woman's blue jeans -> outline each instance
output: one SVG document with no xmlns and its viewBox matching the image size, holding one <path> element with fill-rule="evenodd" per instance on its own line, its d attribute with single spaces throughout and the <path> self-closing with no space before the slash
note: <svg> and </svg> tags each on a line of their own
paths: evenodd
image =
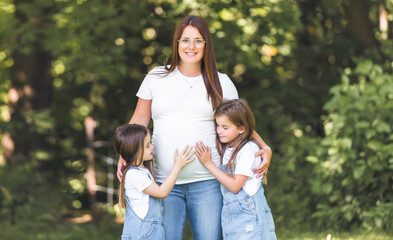
<svg viewBox="0 0 393 240">
<path fill-rule="evenodd" d="M 185 223 L 188 217 L 191 227 L 194 239 L 197 240 L 220 240 L 222 236 L 221 223 L 221 214 L 223 201 L 220 189 L 220 183 L 215 179 L 209 180 L 186 184 L 175 185 L 168 197 L 163 200 L 163 227 L 164 225 L 166 239 L 171 240 L 182 240 Z"/>
</svg>

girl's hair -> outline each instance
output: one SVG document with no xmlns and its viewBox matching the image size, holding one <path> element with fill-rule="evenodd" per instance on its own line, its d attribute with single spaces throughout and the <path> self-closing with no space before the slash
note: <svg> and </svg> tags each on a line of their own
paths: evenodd
<svg viewBox="0 0 393 240">
<path fill-rule="evenodd" d="M 234 170 L 234 164 L 236 156 L 242 147 L 249 141 L 253 141 L 260 147 L 259 145 L 252 136 L 255 126 L 255 122 L 253 114 L 248 104 L 245 100 L 241 99 L 236 100 L 223 101 L 219 107 L 216 110 L 214 117 L 223 116 L 223 115 L 227 117 L 231 123 L 238 127 L 244 126 L 244 133 L 240 134 L 236 139 L 229 143 L 221 143 L 219 140 L 218 133 L 216 136 L 216 141 L 217 149 L 221 157 L 221 163 L 222 161 L 226 146 L 230 146 L 234 149 L 226 168 L 226 172 L 230 169 Z"/>
<path fill-rule="evenodd" d="M 125 160 L 127 164 L 121 168 L 123 173 L 118 192 L 119 201 L 119 205 L 121 208 L 126 206 L 126 202 L 124 192 L 124 185 L 126 173 L 131 165 L 135 167 L 141 166 L 143 164 L 153 175 L 155 177 L 153 169 L 153 161 L 143 161 L 144 149 L 144 140 L 149 133 L 149 130 L 145 127 L 141 125 L 135 124 L 126 124 L 117 128 L 114 135 L 113 139 L 115 151 Z"/>
<path fill-rule="evenodd" d="M 208 96 L 212 104 L 212 108 L 216 109 L 223 99 L 222 88 L 218 76 L 215 60 L 213 44 L 210 31 L 208 25 L 204 19 L 198 16 L 192 16 L 192 15 L 184 18 L 179 22 L 175 30 L 173 38 L 172 49 L 172 54 L 171 63 L 169 68 L 167 64 L 168 60 L 167 58 L 164 64 L 167 74 L 171 73 L 179 65 L 180 61 L 180 57 L 178 51 L 178 41 L 182 35 L 183 31 L 187 26 L 191 26 L 197 28 L 199 32 L 202 36 L 206 42 L 204 48 L 204 52 L 201 66 L 201 70 Z"/>
</svg>

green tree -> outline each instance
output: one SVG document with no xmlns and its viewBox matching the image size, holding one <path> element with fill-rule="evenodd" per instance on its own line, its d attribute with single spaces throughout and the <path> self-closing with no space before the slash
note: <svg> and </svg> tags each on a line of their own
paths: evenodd
<svg viewBox="0 0 393 240">
<path fill-rule="evenodd" d="M 390 23 L 393 1 L 311 0 L 286 1 L 282 0 L 227 0 L 223 1 L 211 0 L 194 1 L 156 0 L 143 1 L 131 0 L 77 0 L 73 1 L 15 0 L 0 0 L 0 38 L 0 134 L 3 146 L 0 150 L 8 162 L 0 168 L 5 173 L 19 173 L 28 168 L 26 177 L 10 185 L 12 177 L 2 175 L 0 201 L 0 219 L 8 219 L 10 205 L 15 219 L 27 208 L 35 201 L 53 186 L 40 188 L 39 194 L 20 191 L 31 176 L 44 175 L 33 186 L 39 186 L 49 180 L 63 190 L 62 199 L 74 198 L 83 209 L 88 203 L 84 177 L 86 169 L 86 141 L 83 122 L 89 115 L 99 122 L 94 134 L 97 140 L 110 142 L 114 129 L 129 120 L 136 103 L 135 93 L 148 70 L 162 63 L 171 54 L 172 34 L 178 20 L 189 14 L 201 15 L 208 21 L 211 29 L 219 71 L 226 73 L 235 83 L 241 96 L 249 101 L 257 120 L 257 130 L 274 150 L 266 193 L 278 226 L 313 226 L 316 219 L 319 224 L 345 229 L 353 225 L 389 227 L 387 222 L 390 196 L 385 187 L 392 182 L 389 175 L 390 154 L 386 147 L 392 143 L 387 128 L 393 124 L 388 114 L 390 95 L 386 92 L 384 100 L 381 96 L 382 86 L 390 86 L 386 76 L 390 76 L 393 51 L 391 30 L 379 30 L 379 18 L 381 5 L 387 10 L 386 20 Z M 340 159 L 340 172 L 320 172 L 338 165 L 335 159 Z M 386 109 L 371 103 L 376 99 L 386 105 Z M 96 150 L 103 154 L 113 154 L 110 148 Z M 365 109 L 372 111 L 373 119 L 366 118 Z M 72 209 L 69 200 L 64 200 L 66 210 Z M 379 169 L 368 170 L 370 162 Z M 364 189 L 357 185 L 359 180 L 364 181 Z M 345 199 L 347 190 L 354 197 Z M 334 217 L 345 215 L 343 220 Z M 97 182 L 106 181 L 102 176 Z M 347 87 L 351 91 L 338 90 Z M 97 163 L 97 169 L 104 168 Z M 354 90 L 359 95 L 351 95 Z M 362 141 L 368 136 L 370 141 Z"/>
<path fill-rule="evenodd" d="M 346 69 L 342 78 L 342 82 L 331 89 L 332 97 L 326 104 L 325 109 L 329 112 L 324 123 L 326 136 L 322 141 L 322 146 L 314 157 L 307 158 L 315 164 L 313 180 L 311 184 L 313 193 L 318 198 L 317 211 L 314 215 L 320 225 L 326 225 L 340 228 L 361 225 L 371 228 L 375 227 L 387 230 L 391 228 L 392 206 L 393 195 L 391 189 L 393 182 L 393 132 L 392 127 L 393 119 L 390 113 L 393 109 L 393 75 L 383 71 L 382 67 L 373 63 L 369 60 L 360 60 L 357 66 L 352 73 L 351 69 Z"/>
</svg>

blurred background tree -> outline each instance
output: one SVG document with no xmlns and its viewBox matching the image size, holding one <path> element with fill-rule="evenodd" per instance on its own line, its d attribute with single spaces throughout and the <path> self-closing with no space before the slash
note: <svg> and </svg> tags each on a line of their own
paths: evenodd
<svg viewBox="0 0 393 240">
<path fill-rule="evenodd" d="M 105 147 L 98 149 L 96 153 L 115 157 L 110 142 L 116 126 L 129 121 L 137 99 L 135 95 L 146 73 L 170 56 L 172 36 L 176 23 L 183 17 L 190 14 L 202 16 L 208 21 L 213 38 L 218 69 L 233 80 L 242 98 L 248 99 L 257 120 L 257 130 L 274 150 L 266 192 L 278 229 L 314 230 L 333 229 L 345 231 L 361 228 L 387 231 L 391 228 L 393 169 L 392 131 L 393 65 L 392 0 L 265 0 L 227 0 L 223 1 L 207 0 L 194 1 L 158 0 L 139 1 L 133 0 L 53 0 L 0 0 L 0 133 L 0 226 L 9 226 L 4 233 L 5 238 L 23 222 L 22 228 L 37 235 L 55 223 L 64 223 L 68 218 L 88 213 L 90 208 L 85 174 L 88 164 L 84 121 L 88 116 L 96 120 L 95 139 Z M 100 217 L 109 232 L 107 223 L 117 208 L 102 208 Z M 97 174 L 97 183 L 108 181 L 105 176 Z M 98 194 L 97 201 L 106 201 L 105 196 Z M 106 168 L 102 163 L 97 162 L 96 169 Z M 65 233 L 63 226 L 57 225 L 58 231 Z M 72 229 L 77 235 L 82 230 Z M 96 235 L 104 239 L 106 234 Z"/>
</svg>

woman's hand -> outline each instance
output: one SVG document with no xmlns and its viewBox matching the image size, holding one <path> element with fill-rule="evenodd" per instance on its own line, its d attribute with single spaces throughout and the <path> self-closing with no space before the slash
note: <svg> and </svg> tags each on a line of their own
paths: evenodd
<svg viewBox="0 0 393 240">
<path fill-rule="evenodd" d="M 122 170 L 123 166 L 125 166 L 127 164 L 125 160 L 120 156 L 118 161 L 117 168 L 117 177 L 120 182 L 121 180 L 123 175 Z"/>
<path fill-rule="evenodd" d="M 198 141 L 195 146 L 196 154 L 200 162 L 205 166 L 212 162 L 211 157 L 211 150 L 209 146 L 205 146 L 201 140 L 198 144 Z"/>
<path fill-rule="evenodd" d="M 191 156 L 196 152 L 192 151 L 193 147 L 189 147 L 188 144 L 182 151 L 179 155 L 178 152 L 178 150 L 176 148 L 174 159 L 174 165 L 180 167 L 180 169 L 184 167 L 195 159 L 195 157 L 191 159 L 190 160 Z"/>
<path fill-rule="evenodd" d="M 270 147 L 266 146 L 260 150 L 260 151 L 255 154 L 255 156 L 260 156 L 262 159 L 262 164 L 252 170 L 254 173 L 258 173 L 257 178 L 261 177 L 262 176 L 266 176 L 268 172 L 268 169 L 270 165 L 272 154 Z"/>
</svg>

